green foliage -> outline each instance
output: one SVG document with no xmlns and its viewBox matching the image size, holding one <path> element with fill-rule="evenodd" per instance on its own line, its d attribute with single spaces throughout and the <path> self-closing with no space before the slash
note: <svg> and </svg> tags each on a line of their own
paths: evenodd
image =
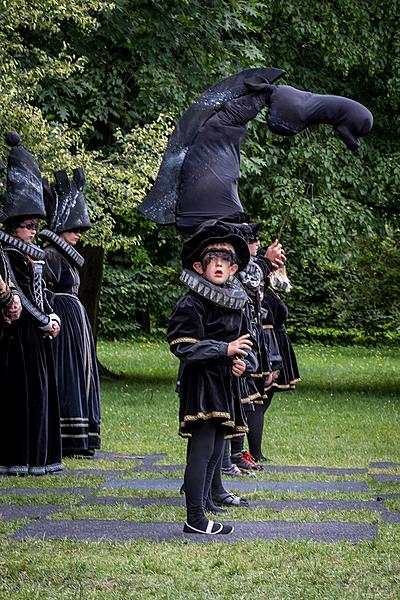
<svg viewBox="0 0 400 600">
<path fill-rule="evenodd" d="M 251 124 L 243 152 L 243 174 L 240 187 L 242 201 L 247 212 L 263 222 L 270 241 L 279 235 L 287 250 L 289 273 L 296 287 L 290 303 L 296 328 L 371 329 L 370 313 L 357 307 L 358 286 L 342 286 L 343 274 L 351 272 L 353 265 L 380 258 L 369 247 L 371 238 L 378 247 L 399 224 L 400 155 L 399 150 L 400 45 L 398 33 L 399 7 L 397 0 L 378 4 L 367 0 L 327 2 L 215 0 L 206 4 L 187 0 L 89 0 L 84 3 L 74 0 L 0 0 L 0 130 L 17 129 L 47 175 L 57 168 L 84 165 L 88 182 L 86 196 L 95 226 L 86 237 L 86 243 L 102 245 L 109 253 L 103 302 L 102 326 L 111 334 L 111 318 L 118 320 L 117 331 L 133 331 L 109 309 L 116 300 L 110 271 L 120 268 L 124 280 L 137 281 L 131 291 L 130 316 L 145 308 L 157 328 L 169 310 L 172 297 L 157 293 L 158 277 L 164 286 L 173 268 L 178 273 L 179 238 L 172 230 L 163 231 L 137 214 L 136 207 L 152 185 L 173 124 L 190 102 L 210 84 L 243 68 L 272 65 L 286 69 L 285 83 L 316 92 L 346 95 L 365 103 L 374 113 L 375 125 L 356 157 L 347 151 L 329 126 L 316 127 L 293 138 L 280 138 L 267 131 L 263 114 Z M 390 309 L 379 316 L 382 304 L 377 299 L 372 312 L 390 338 L 398 325 L 398 308 L 390 301 Z M 374 295 L 373 281 L 367 277 L 362 287 L 367 296 Z M 150 273 L 154 266 L 154 285 L 138 272 Z M 386 287 L 386 297 L 395 298 L 397 289 Z M 0 154 L 5 157 L 7 150 L 0 141 Z M 143 306 L 142 294 L 149 293 Z"/>
<path fill-rule="evenodd" d="M 127 268 L 116 261 L 115 266 L 107 264 L 105 268 L 100 302 L 99 335 L 114 339 L 128 339 L 137 335 L 140 329 L 150 332 L 150 327 L 153 332 L 159 327 L 164 327 L 170 311 L 183 291 L 179 285 L 175 271 L 169 267 L 164 267 L 148 264 L 143 264 L 136 268 Z"/>
</svg>

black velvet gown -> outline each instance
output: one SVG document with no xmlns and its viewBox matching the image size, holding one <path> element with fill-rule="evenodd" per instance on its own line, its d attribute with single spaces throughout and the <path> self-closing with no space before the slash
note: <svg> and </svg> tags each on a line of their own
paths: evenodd
<svg viewBox="0 0 400 600">
<path fill-rule="evenodd" d="M 239 379 L 231 374 L 232 358 L 227 356 L 227 344 L 248 331 L 245 315 L 243 309 L 233 309 L 217 305 L 192 290 L 179 300 L 169 320 L 168 339 L 171 351 L 181 360 L 178 384 L 178 391 L 180 400 L 179 419 L 179 434 L 184 437 L 191 437 L 191 424 L 199 420 L 216 419 L 224 429 L 226 437 L 243 434 L 248 430 L 240 398 Z M 254 370 L 257 365 L 256 357 L 249 353 L 245 360 L 248 370 Z"/>
<path fill-rule="evenodd" d="M 288 316 L 288 310 L 286 305 L 270 286 L 265 291 L 264 296 L 263 305 L 268 311 L 268 317 L 273 326 L 273 331 L 275 335 L 279 350 L 282 360 L 282 364 L 279 368 L 280 374 L 278 378 L 272 382 L 268 389 L 272 388 L 276 391 L 294 389 L 296 383 L 300 381 L 300 377 L 296 357 L 285 326 Z"/>
<path fill-rule="evenodd" d="M 54 309 L 61 319 L 62 323 L 61 332 L 53 342 L 53 349 L 56 371 L 60 404 L 62 448 L 64 455 L 71 454 L 89 453 L 94 450 L 100 448 L 100 422 L 101 414 L 99 377 L 93 336 L 91 326 L 85 310 L 77 295 L 80 283 L 79 273 L 71 258 L 60 249 L 52 245 L 47 245 L 45 249 L 46 257 L 45 277 Z"/>
<path fill-rule="evenodd" d="M 9 325 L 4 325 L 2 338 L 0 342 L 0 380 L 2 384 L 0 432 L 0 474 L 25 474 L 42 475 L 62 469 L 59 407 L 51 345 L 53 341 L 38 328 L 43 324 L 24 308 L 20 318 Z M 14 281 L 27 299 L 42 313 L 42 307 L 38 306 L 33 290 L 33 276 L 32 261 L 24 252 L 7 244 L 4 248 L 12 269 Z M 51 314 L 53 310 L 44 298 L 44 314 Z"/>
</svg>

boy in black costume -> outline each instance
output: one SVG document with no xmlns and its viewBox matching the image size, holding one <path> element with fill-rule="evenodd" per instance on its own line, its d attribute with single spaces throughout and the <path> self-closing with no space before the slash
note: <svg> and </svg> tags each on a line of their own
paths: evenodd
<svg viewBox="0 0 400 600">
<path fill-rule="evenodd" d="M 178 379 L 180 435 L 191 439 L 184 481 L 187 509 L 187 520 L 184 526 L 185 533 L 220 534 L 232 533 L 234 527 L 207 520 L 204 510 L 215 468 L 221 457 L 225 436 L 245 434 L 247 428 L 240 401 L 238 377 L 257 368 L 257 361 L 251 349 L 252 343 L 246 318 L 243 309 L 248 299 L 245 292 L 233 277 L 235 272 L 245 267 L 249 259 L 247 243 L 241 236 L 232 232 L 232 228 L 228 224 L 212 221 L 204 224 L 193 237 L 185 242 L 181 253 L 184 270 L 180 279 L 189 287 L 189 292 L 179 300 L 169 320 L 168 339 L 171 351 L 181 360 Z"/>
</svg>

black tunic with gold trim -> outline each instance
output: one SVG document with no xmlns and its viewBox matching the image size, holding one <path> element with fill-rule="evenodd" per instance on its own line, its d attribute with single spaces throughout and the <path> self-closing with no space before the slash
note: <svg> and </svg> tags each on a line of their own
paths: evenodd
<svg viewBox="0 0 400 600">
<path fill-rule="evenodd" d="M 280 376 L 268 387 L 278 391 L 282 391 L 294 389 L 296 383 L 300 381 L 300 377 L 295 354 L 285 326 L 288 316 L 288 309 L 286 305 L 274 290 L 269 286 L 265 291 L 264 296 L 263 305 L 268 311 L 268 316 L 273 326 L 273 330 L 275 334 L 280 354 L 282 358 L 282 364 L 280 368 Z"/>
<path fill-rule="evenodd" d="M 214 302 L 191 290 L 179 300 L 170 317 L 168 328 L 168 340 L 171 351 L 181 360 L 178 379 L 180 436 L 187 437 L 191 436 L 191 424 L 199 420 L 217 419 L 225 431 L 227 437 L 244 433 L 248 430 L 240 398 L 239 379 L 231 374 L 232 358 L 227 355 L 228 343 L 249 331 L 245 314 L 242 308 L 230 308 Z M 258 364 L 255 357 L 251 351 L 244 359 L 248 371 L 254 370 Z"/>
</svg>

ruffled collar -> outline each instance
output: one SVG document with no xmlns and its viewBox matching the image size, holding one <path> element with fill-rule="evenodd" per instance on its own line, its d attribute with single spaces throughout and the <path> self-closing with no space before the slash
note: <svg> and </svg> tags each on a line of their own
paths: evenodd
<svg viewBox="0 0 400 600">
<path fill-rule="evenodd" d="M 38 260 L 44 260 L 45 254 L 43 250 L 37 246 L 33 244 L 29 244 L 9 234 L 2 230 L 0 230 L 0 241 L 19 250 L 28 255 L 33 259 Z"/>
<path fill-rule="evenodd" d="M 69 244 L 59 236 L 59 235 L 48 229 L 44 229 L 38 234 L 42 237 L 51 241 L 55 245 L 61 249 L 65 253 L 66 253 L 71 260 L 80 267 L 82 267 L 85 261 L 82 255 L 70 244 Z"/>
<path fill-rule="evenodd" d="M 210 282 L 197 273 L 188 269 L 184 269 L 179 279 L 193 291 L 210 301 L 219 306 L 232 309 L 242 309 L 248 301 L 248 297 L 244 289 L 234 277 L 230 277 L 227 283 L 223 286 L 216 285 Z"/>
<path fill-rule="evenodd" d="M 263 280 L 263 274 L 261 269 L 253 259 L 252 256 L 249 261 L 244 270 L 240 271 L 237 276 L 245 288 L 252 293 L 258 293 L 260 285 Z"/>
</svg>

